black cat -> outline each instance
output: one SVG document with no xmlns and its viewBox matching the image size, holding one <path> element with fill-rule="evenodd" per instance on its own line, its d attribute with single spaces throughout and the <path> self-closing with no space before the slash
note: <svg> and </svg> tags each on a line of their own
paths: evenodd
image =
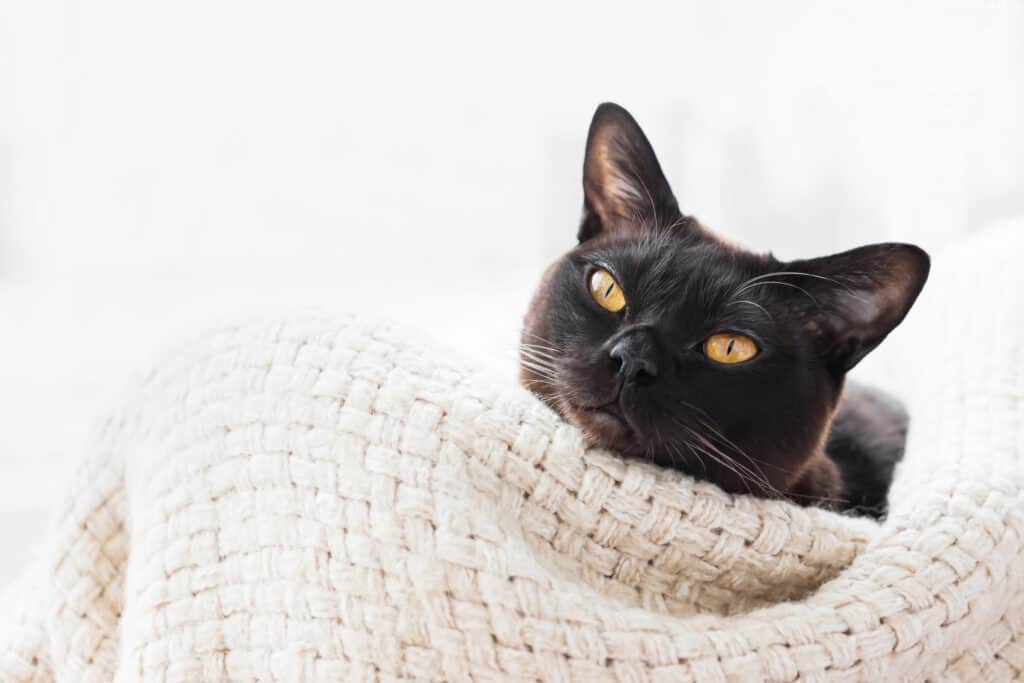
<svg viewBox="0 0 1024 683">
<path fill-rule="evenodd" d="M 547 269 L 526 317 L 520 356 L 522 382 L 583 432 L 588 443 L 705 478 L 732 492 L 787 497 L 797 502 L 882 516 L 895 462 L 902 456 L 907 420 L 903 407 L 880 393 L 856 386 L 844 392 L 844 376 L 904 318 L 927 280 L 930 258 L 918 247 L 905 244 L 876 244 L 821 258 L 783 262 L 768 254 L 753 254 L 713 234 L 695 219 L 681 213 L 648 140 L 629 113 L 612 103 L 598 107 L 589 130 L 584 165 L 584 209 L 576 246 Z"/>
</svg>

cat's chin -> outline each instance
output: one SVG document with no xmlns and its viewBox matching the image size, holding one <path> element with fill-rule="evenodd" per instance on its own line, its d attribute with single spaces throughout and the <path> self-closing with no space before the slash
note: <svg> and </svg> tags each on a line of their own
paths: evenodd
<svg viewBox="0 0 1024 683">
<path fill-rule="evenodd" d="M 634 456 L 642 454 L 644 449 L 636 434 L 624 418 L 610 406 L 592 408 L 588 407 L 567 406 L 566 414 L 569 420 L 582 431 L 586 443 L 589 447 L 605 449 L 627 456 Z"/>
</svg>

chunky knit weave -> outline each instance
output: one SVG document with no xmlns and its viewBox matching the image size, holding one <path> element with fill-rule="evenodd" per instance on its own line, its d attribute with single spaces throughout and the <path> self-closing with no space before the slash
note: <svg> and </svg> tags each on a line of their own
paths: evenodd
<svg viewBox="0 0 1024 683">
<path fill-rule="evenodd" d="M 897 473 L 889 519 L 881 525 L 781 502 L 734 496 L 684 476 L 581 447 L 579 434 L 523 390 L 488 375 L 388 325 L 356 319 L 259 322 L 222 329 L 149 373 L 124 408 L 105 421 L 59 512 L 48 552 L 4 604 L 10 635 L 0 641 L 0 679 L 15 681 L 288 681 L 379 680 L 482 681 L 1009 680 L 1024 673 L 1024 307 L 1016 259 L 1024 250 L 1024 225 L 992 231 L 936 263 L 932 282 L 902 337 L 906 393 L 914 420 L 906 462 Z"/>
</svg>

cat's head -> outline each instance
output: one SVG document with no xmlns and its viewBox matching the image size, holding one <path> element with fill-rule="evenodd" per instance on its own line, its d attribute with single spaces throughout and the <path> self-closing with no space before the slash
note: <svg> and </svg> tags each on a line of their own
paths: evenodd
<svg viewBox="0 0 1024 683">
<path fill-rule="evenodd" d="M 577 246 L 547 268 L 526 317 L 521 350 L 521 381 L 579 429 L 590 444 L 708 477 L 730 491 L 746 492 L 762 484 L 760 494 L 786 490 L 806 460 L 821 449 L 847 373 L 901 322 L 925 284 L 930 259 L 918 246 L 880 243 L 821 258 L 783 262 L 768 254 L 754 254 L 714 235 L 693 218 L 682 214 L 647 138 L 627 111 L 611 103 L 597 109 L 588 134 L 583 176 L 584 206 Z"/>
</svg>

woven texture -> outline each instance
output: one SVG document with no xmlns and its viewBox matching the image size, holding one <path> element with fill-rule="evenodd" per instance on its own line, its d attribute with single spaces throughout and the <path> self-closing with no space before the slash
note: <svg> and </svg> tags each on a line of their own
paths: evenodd
<svg viewBox="0 0 1024 683">
<path fill-rule="evenodd" d="M 902 378 L 914 420 L 906 461 L 897 472 L 889 518 L 883 525 L 780 502 L 728 495 L 711 485 L 582 447 L 579 434 L 527 393 L 389 325 L 360 319 L 262 321 L 221 329 L 156 367 L 101 427 L 60 510 L 44 557 L 3 602 L 8 635 L 0 639 L 0 681 L 366 681 L 415 680 L 444 681 L 1012 680 L 1024 676 L 1024 360 L 1024 278 L 1012 266 L 1024 247 L 1024 224 L 1011 224 L 986 233 L 935 264 L 932 282 L 889 356 Z"/>
</svg>

